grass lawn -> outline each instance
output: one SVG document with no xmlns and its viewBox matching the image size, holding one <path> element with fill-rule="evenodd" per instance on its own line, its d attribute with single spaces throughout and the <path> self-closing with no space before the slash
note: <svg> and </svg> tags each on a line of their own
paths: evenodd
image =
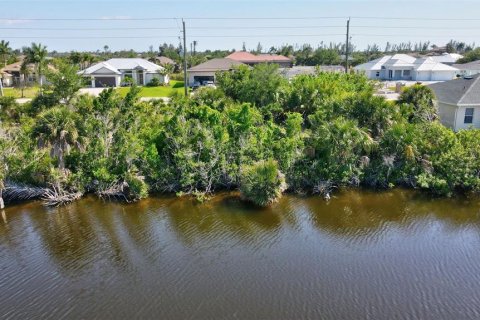
<svg viewBox="0 0 480 320">
<path fill-rule="evenodd" d="M 21 89 L 15 88 L 4 88 L 4 95 L 8 97 L 21 98 L 22 96 Z M 24 97 L 27 98 L 34 98 L 37 94 L 40 88 L 36 87 L 26 87 L 24 91 Z"/>
<path fill-rule="evenodd" d="M 169 97 L 176 92 L 179 93 L 184 93 L 184 82 L 179 81 L 175 81 L 171 80 L 169 86 L 151 87 L 141 87 L 140 97 Z M 122 96 L 126 95 L 130 88 L 125 87 L 117 89 Z"/>
</svg>

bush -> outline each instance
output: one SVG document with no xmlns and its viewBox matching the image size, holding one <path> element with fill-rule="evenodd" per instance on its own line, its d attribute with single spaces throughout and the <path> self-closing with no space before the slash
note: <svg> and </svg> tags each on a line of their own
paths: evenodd
<svg viewBox="0 0 480 320">
<path fill-rule="evenodd" d="M 172 73 L 174 74 L 170 74 L 169 78 L 171 79 L 169 80 L 178 81 L 184 81 L 184 74 L 182 73 Z"/>
<path fill-rule="evenodd" d="M 128 174 L 125 178 L 125 181 L 128 185 L 128 191 L 126 195 L 127 198 L 133 200 L 139 200 L 147 197 L 148 195 L 148 186 L 141 177 L 132 174 Z"/>
<path fill-rule="evenodd" d="M 51 108 L 55 106 L 60 102 L 58 97 L 52 93 L 44 93 L 36 96 L 32 101 L 30 105 L 30 114 L 33 116 L 38 114 L 47 109 Z"/>
<path fill-rule="evenodd" d="M 269 160 L 267 161 L 261 161 L 252 165 L 244 166 L 241 171 L 241 182 L 240 191 L 245 199 L 259 206 L 267 206 L 272 204 L 280 198 L 287 187 L 284 175 L 279 171 L 277 162 L 273 160 Z"/>
<path fill-rule="evenodd" d="M 157 87 L 162 85 L 162 83 L 159 78 L 155 77 L 145 86 L 150 87 Z"/>
</svg>

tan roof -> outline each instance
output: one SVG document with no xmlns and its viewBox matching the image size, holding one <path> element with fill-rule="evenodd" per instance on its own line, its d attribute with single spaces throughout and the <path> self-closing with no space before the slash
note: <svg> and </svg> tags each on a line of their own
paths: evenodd
<svg viewBox="0 0 480 320">
<path fill-rule="evenodd" d="M 237 66 L 244 65 L 242 62 L 237 61 L 227 58 L 216 58 L 218 59 L 213 59 L 201 64 L 188 69 L 189 72 L 195 71 L 200 72 L 207 72 L 226 71 L 231 70 Z"/>
<path fill-rule="evenodd" d="M 291 59 L 281 55 L 271 54 L 265 54 L 255 55 L 251 53 L 243 51 L 238 51 L 233 53 L 226 57 L 227 58 L 238 61 L 246 63 L 251 63 L 274 62 L 291 62 Z"/>
</svg>

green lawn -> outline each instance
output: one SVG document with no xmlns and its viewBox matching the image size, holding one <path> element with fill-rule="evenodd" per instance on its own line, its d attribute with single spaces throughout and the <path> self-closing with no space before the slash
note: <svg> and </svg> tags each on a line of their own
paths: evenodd
<svg viewBox="0 0 480 320">
<path fill-rule="evenodd" d="M 4 95 L 8 97 L 21 98 L 22 98 L 22 96 L 21 89 L 15 88 L 4 88 Z M 36 87 L 29 87 L 24 90 L 24 98 L 34 98 L 37 94 L 40 88 Z"/>
<path fill-rule="evenodd" d="M 179 93 L 184 93 L 183 85 L 184 87 L 184 82 L 179 81 L 175 81 L 171 80 L 169 86 L 151 87 L 141 87 L 140 97 L 169 97 L 176 92 Z M 122 96 L 126 95 L 130 88 L 125 87 L 117 89 Z"/>
</svg>

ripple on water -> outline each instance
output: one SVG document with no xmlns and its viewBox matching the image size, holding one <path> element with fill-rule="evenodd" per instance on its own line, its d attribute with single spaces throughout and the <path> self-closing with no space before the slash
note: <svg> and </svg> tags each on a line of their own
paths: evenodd
<svg viewBox="0 0 480 320">
<path fill-rule="evenodd" d="M 286 197 L 268 209 L 254 208 L 240 201 L 237 194 L 221 194 L 205 205 L 186 199 L 156 197 L 131 205 L 102 202 L 89 197 L 66 207 L 45 210 L 36 202 L 7 208 L 6 221 L 0 220 L 0 319 L 37 318 L 180 318 L 299 319 L 303 318 L 346 319 L 366 318 L 411 319 L 471 319 L 480 317 L 480 272 L 479 203 L 466 199 L 430 199 L 408 191 L 395 190 L 382 193 L 343 191 L 328 203 L 317 197 Z"/>
</svg>

